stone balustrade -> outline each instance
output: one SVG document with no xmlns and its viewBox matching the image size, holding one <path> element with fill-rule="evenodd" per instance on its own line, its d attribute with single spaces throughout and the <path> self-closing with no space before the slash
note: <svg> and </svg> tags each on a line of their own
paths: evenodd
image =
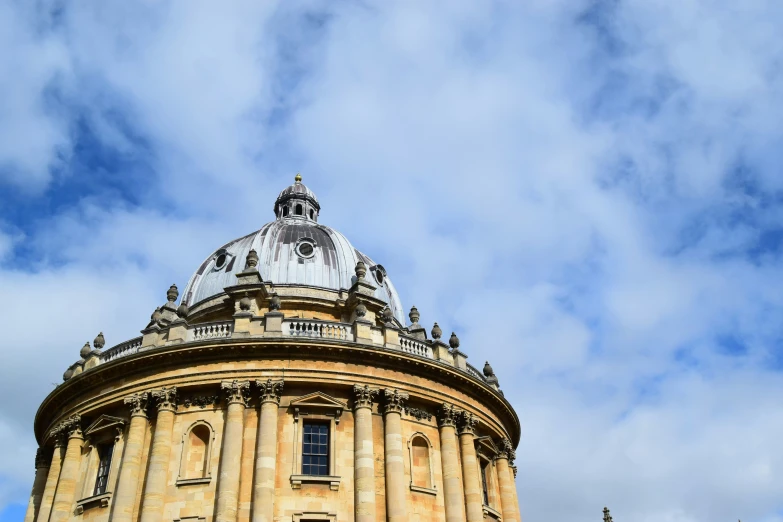
<svg viewBox="0 0 783 522">
<path fill-rule="evenodd" d="M 331 322 L 316 320 L 294 319 L 287 319 L 283 321 L 282 331 L 284 336 L 301 337 L 305 337 L 342 340 L 354 340 L 348 338 L 352 328 L 350 324 Z"/>
<path fill-rule="evenodd" d="M 233 322 L 215 322 L 195 325 L 189 329 L 189 333 L 193 336 L 188 340 L 198 341 L 222 338 L 227 338 L 231 337 L 233 329 Z"/>
<path fill-rule="evenodd" d="M 352 342 L 361 342 L 356 336 L 352 324 L 313 319 L 286 318 L 282 322 L 282 336 L 287 337 L 298 337 L 318 339 L 337 340 Z M 412 355 L 429 359 L 434 359 L 432 341 L 418 339 L 399 332 L 399 345 L 384 346 L 382 328 L 373 325 L 370 330 L 377 330 L 373 344 L 389 349 L 398 350 Z M 220 322 L 204 323 L 187 326 L 186 342 L 193 342 L 214 339 L 228 339 L 234 335 L 234 321 L 221 321 Z M 142 348 L 142 337 L 138 337 L 117 345 L 104 351 L 100 356 L 99 365 L 119 358 L 137 353 Z M 486 383 L 487 379 L 480 371 L 468 363 L 463 372 L 480 381 Z"/>
</svg>

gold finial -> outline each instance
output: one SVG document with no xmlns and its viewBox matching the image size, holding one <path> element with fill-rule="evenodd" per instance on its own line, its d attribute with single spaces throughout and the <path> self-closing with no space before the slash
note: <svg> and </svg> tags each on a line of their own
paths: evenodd
<svg viewBox="0 0 783 522">
<path fill-rule="evenodd" d="M 302 179 L 302 175 L 301 177 L 300 173 L 297 173 L 295 177 L 295 182 L 297 183 L 301 183 Z"/>
</svg>

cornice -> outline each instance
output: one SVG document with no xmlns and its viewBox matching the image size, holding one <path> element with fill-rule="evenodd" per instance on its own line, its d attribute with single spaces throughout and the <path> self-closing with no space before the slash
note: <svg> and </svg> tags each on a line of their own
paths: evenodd
<svg viewBox="0 0 783 522">
<path fill-rule="evenodd" d="M 518 445 L 521 429 L 518 416 L 509 402 L 490 386 L 446 363 L 375 345 L 369 345 L 340 340 L 286 337 L 282 338 L 238 339 L 234 338 L 216 339 L 159 347 L 115 359 L 73 377 L 56 388 L 42 402 L 35 416 L 35 430 L 39 443 L 44 437 L 44 431 L 56 420 L 54 415 L 79 397 L 92 393 L 117 379 L 154 374 L 168 369 L 217 361 L 295 359 L 358 363 L 380 368 L 401 371 L 430 379 L 463 392 L 479 401 L 497 414 L 514 445 Z M 63 415 L 74 412 L 59 412 Z"/>
</svg>

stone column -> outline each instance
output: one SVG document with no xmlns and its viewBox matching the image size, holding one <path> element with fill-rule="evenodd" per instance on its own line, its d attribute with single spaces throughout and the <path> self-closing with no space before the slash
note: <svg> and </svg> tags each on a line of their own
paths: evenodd
<svg viewBox="0 0 783 522">
<path fill-rule="evenodd" d="M 283 387 L 283 380 L 275 381 L 268 379 L 265 381 L 257 379 L 256 383 L 260 390 L 260 410 L 256 446 L 255 474 L 253 487 L 252 522 L 273 522 L 275 490 L 275 477 L 277 454 L 278 409 Z"/>
<path fill-rule="evenodd" d="M 124 399 L 124 404 L 130 408 L 130 423 L 124 447 L 120 468 L 120 473 L 116 490 L 113 497 L 112 520 L 119 522 L 132 522 L 134 507 L 136 499 L 141 471 L 141 457 L 144 445 L 146 427 L 148 422 L 147 409 L 149 398 L 149 392 L 134 393 Z"/>
<path fill-rule="evenodd" d="M 462 472 L 459 463 L 456 427 L 457 414 L 461 411 L 449 404 L 445 403 L 440 407 L 437 415 L 438 419 L 440 440 L 446 518 L 446 522 L 465 522 L 465 500 L 461 476 Z"/>
<path fill-rule="evenodd" d="M 217 508 L 215 521 L 220 522 L 235 522 L 237 518 L 239 488 L 244 416 L 244 412 L 250 383 L 246 381 L 233 380 L 221 382 L 221 389 L 225 392 L 228 404 L 221 451 L 219 481 L 217 485 Z"/>
<path fill-rule="evenodd" d="M 404 458 L 401 423 L 401 415 L 404 403 L 408 398 L 407 394 L 396 390 L 384 389 L 384 419 L 385 437 L 384 441 L 385 463 L 387 516 L 388 522 L 406 522 L 409 518 L 407 510 L 406 499 L 407 495 L 404 477 Z"/>
<path fill-rule="evenodd" d="M 143 492 L 142 499 L 140 522 L 161 522 L 163 516 L 165 492 L 167 486 L 173 424 L 177 405 L 177 392 L 176 387 L 164 388 L 151 392 L 151 397 L 155 400 L 158 410 L 152 439 L 145 487 Z"/>
<path fill-rule="evenodd" d="M 59 426 L 51 430 L 50 437 L 54 439 L 54 449 L 46 480 L 46 484 L 43 493 L 39 509 L 35 520 L 39 522 L 48 522 L 58 481 L 62 463 L 63 451 L 65 444 L 64 434 L 60 431 Z"/>
<path fill-rule="evenodd" d="M 479 477 L 479 468 L 474 443 L 476 419 L 472 413 L 461 411 L 458 421 L 459 429 L 459 438 L 461 455 L 467 522 L 483 522 L 483 510 L 482 487 Z"/>
<path fill-rule="evenodd" d="M 519 522 L 519 514 L 516 507 L 516 501 L 514 495 L 514 482 L 512 478 L 509 463 L 514 457 L 514 451 L 510 442 L 507 438 L 500 441 L 499 451 L 495 459 L 496 468 L 499 482 L 501 509 L 503 520 L 507 522 Z"/>
<path fill-rule="evenodd" d="M 25 517 L 23 522 L 34 522 L 39 509 L 46 484 L 51 459 L 47 455 L 48 452 L 43 448 L 38 448 L 36 453 L 35 462 L 35 477 Z"/>
<path fill-rule="evenodd" d="M 512 490 L 514 498 L 514 506 L 519 519 L 521 522 L 521 511 L 519 505 L 517 488 L 516 485 L 517 468 L 512 462 L 509 466 L 509 476 L 512 481 Z"/>
<path fill-rule="evenodd" d="M 56 490 L 49 522 L 65 522 L 72 516 L 74 508 L 76 484 L 79 476 L 82 446 L 84 439 L 80 425 L 81 419 L 79 415 L 74 415 L 64 421 L 61 429 L 68 434 L 68 440 L 59 479 Z"/>
<path fill-rule="evenodd" d="M 355 400 L 354 405 L 354 466 L 355 522 L 375 522 L 376 518 L 373 441 L 372 426 L 372 407 L 373 401 L 377 396 L 377 390 L 371 389 L 367 386 L 354 385 Z"/>
</svg>

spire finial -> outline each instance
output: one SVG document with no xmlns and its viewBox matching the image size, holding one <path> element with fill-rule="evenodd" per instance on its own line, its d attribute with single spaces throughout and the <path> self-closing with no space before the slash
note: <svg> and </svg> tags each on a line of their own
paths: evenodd
<svg viewBox="0 0 783 522">
<path fill-rule="evenodd" d="M 295 177 L 295 182 L 297 183 L 301 183 L 302 179 L 302 177 L 300 173 L 297 173 Z"/>
</svg>

